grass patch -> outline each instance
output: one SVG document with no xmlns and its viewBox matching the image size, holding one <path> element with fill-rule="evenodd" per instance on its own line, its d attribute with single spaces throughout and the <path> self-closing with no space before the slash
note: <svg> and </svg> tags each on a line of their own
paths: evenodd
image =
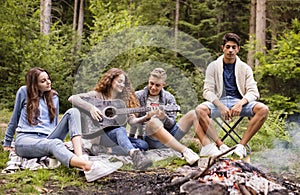
<svg viewBox="0 0 300 195">
<path fill-rule="evenodd" d="M 165 168 L 171 171 L 175 171 L 177 169 L 175 168 L 182 167 L 184 165 L 188 164 L 187 163 L 184 159 L 179 158 L 175 156 L 171 157 L 158 161 L 154 162 L 153 163 L 152 168 Z"/>
</svg>

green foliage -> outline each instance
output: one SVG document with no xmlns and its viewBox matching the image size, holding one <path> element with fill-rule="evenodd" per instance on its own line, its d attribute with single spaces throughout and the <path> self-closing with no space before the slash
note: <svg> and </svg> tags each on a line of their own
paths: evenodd
<svg viewBox="0 0 300 195">
<path fill-rule="evenodd" d="M 299 112 L 300 107 L 299 103 L 295 102 L 291 97 L 287 97 L 282 95 L 276 94 L 263 98 L 260 99 L 265 102 L 266 102 L 268 106 L 269 106 L 271 110 L 275 111 L 279 109 L 281 109 L 285 111 L 285 114 L 292 114 L 296 112 Z M 298 100 L 299 100 L 297 96 L 295 96 Z"/>
<path fill-rule="evenodd" d="M 143 0 L 138 0 L 140 1 L 136 1 L 131 5 L 130 14 L 136 17 L 137 18 L 139 18 L 140 24 L 145 25 L 158 25 L 169 26 L 173 26 L 174 22 L 174 17 L 175 3 L 174 1 L 162 0 L 155 0 L 151 1 Z"/>
<path fill-rule="evenodd" d="M 285 31 L 287 29 L 291 29 L 293 25 L 292 19 L 299 19 L 300 5 L 300 1 L 296 0 L 292 1 L 267 1 L 267 15 L 268 19 L 267 22 L 269 26 L 267 30 L 267 35 L 270 34 L 273 36 L 281 35 L 281 32 Z"/>
<path fill-rule="evenodd" d="M 8 109 L 1 109 L 0 112 L 0 123 L 6 123 L 7 124 L 9 122 L 11 115 L 12 112 Z"/>
<path fill-rule="evenodd" d="M 257 133 L 251 140 L 252 145 L 254 150 L 259 151 L 263 150 L 267 148 L 273 148 L 275 143 L 274 140 L 279 140 L 283 141 L 288 142 L 291 140 L 287 129 L 285 119 L 286 121 L 286 115 L 281 111 L 275 111 L 270 113 L 267 119 L 262 127 Z"/>
<path fill-rule="evenodd" d="M 4 152 L 1 146 L 0 153 L 1 160 L 0 163 L 0 168 L 1 170 L 5 168 L 6 167 L 6 163 L 8 160 L 8 158 L 9 152 L 5 151 Z M 2 135 L 1 137 L 3 137 Z"/>
<path fill-rule="evenodd" d="M 57 27 L 59 26 L 53 25 L 49 36 L 44 36 L 39 33 L 39 9 L 40 1 L 13 1 L 3 1 L 1 6 L 3 11 L 0 18 L 0 24 L 4 27 L 0 29 L 0 41 L 1 39 L 0 54 L 1 58 L 0 63 L 1 64 L 0 71 L 1 71 L 0 82 L 1 91 L 0 96 L 1 101 L 0 106 L 12 109 L 14 103 L 15 95 L 19 87 L 25 84 L 24 78 L 27 71 L 33 67 L 40 67 L 44 68 L 50 72 L 52 79 L 52 86 L 59 92 L 62 112 L 66 110 L 69 106 L 67 103 L 67 99 L 70 94 L 73 78 L 72 79 L 73 67 L 73 57 L 71 51 L 71 33 L 67 26 L 64 27 L 60 26 L 58 30 Z"/>
<path fill-rule="evenodd" d="M 295 112 L 299 112 L 299 106 L 300 98 L 299 94 L 300 88 L 299 81 L 300 83 L 300 49 L 299 45 L 300 41 L 300 34 L 299 21 L 294 19 L 293 24 L 293 30 L 286 30 L 284 34 L 277 41 L 277 43 L 274 47 L 274 49 L 268 51 L 267 55 L 257 54 L 260 61 L 260 65 L 256 69 L 257 76 L 259 85 L 263 90 L 261 90 L 262 95 L 261 95 L 272 110 L 284 110 L 289 113 Z"/>
<path fill-rule="evenodd" d="M 138 21 L 128 13 L 128 12 L 124 7 L 116 6 L 111 2 L 109 1 L 102 1 L 92 0 L 90 3 L 89 9 L 93 15 L 94 20 L 93 21 L 93 26 L 90 26 L 90 31 L 91 29 L 93 33 L 91 34 L 90 41 L 92 45 L 96 45 L 97 44 L 105 37 L 109 36 L 127 28 L 131 27 L 136 26 L 138 25 Z"/>
<path fill-rule="evenodd" d="M 175 171 L 177 169 L 175 168 L 181 167 L 187 164 L 186 160 L 180 158 L 176 156 L 172 156 L 174 157 L 170 157 L 163 160 L 157 161 L 153 163 L 152 167 L 159 168 L 165 168 L 171 171 Z"/>
<path fill-rule="evenodd" d="M 24 68 L 26 69 L 24 62 L 25 58 L 27 45 L 30 41 L 32 39 L 36 37 L 36 34 L 39 30 L 39 12 L 35 8 L 39 3 L 39 1 L 32 1 L 28 2 L 24 0 L 18 1 L 11 0 L 13 1 L 1 1 L 0 6 L 1 6 L 0 19 L 0 39 L 1 43 L 0 48 L 0 70 L 1 74 L 0 79 L 0 89 L 1 87 L 0 96 L 0 107 L 12 108 L 13 104 L 14 96 L 17 90 L 24 82 Z"/>
</svg>

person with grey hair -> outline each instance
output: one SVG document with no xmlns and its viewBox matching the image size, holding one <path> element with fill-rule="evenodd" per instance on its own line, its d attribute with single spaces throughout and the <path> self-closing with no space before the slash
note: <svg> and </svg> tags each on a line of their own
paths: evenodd
<svg viewBox="0 0 300 195">
<path fill-rule="evenodd" d="M 222 48 L 223 54 L 216 60 L 210 63 L 207 68 L 204 82 L 203 95 L 207 101 L 197 106 L 196 111 L 200 125 L 198 131 L 199 133 L 207 132 L 211 119 L 212 118 L 221 117 L 225 120 L 228 120 L 236 116 L 242 116 L 251 117 L 247 128 L 240 142 L 234 151 L 240 158 L 247 156 L 245 146 L 248 142 L 261 127 L 266 119 L 269 111 L 268 107 L 263 103 L 256 101 L 259 97 L 259 93 L 256 82 L 253 76 L 253 72 L 250 66 L 243 62 L 237 55 L 240 49 L 240 37 L 233 33 L 226 33 L 223 38 Z M 228 150 L 230 148 L 220 140 L 215 131 L 215 135 L 209 136 L 216 142 L 217 146 L 213 143 L 202 144 L 203 146 L 200 152 L 200 156 L 207 156 L 216 155 Z"/>
<path fill-rule="evenodd" d="M 176 123 L 176 112 L 166 112 L 163 110 L 155 109 L 147 113 L 140 113 L 138 117 L 144 116 L 148 114 L 153 115 L 149 120 L 145 122 L 138 126 L 131 126 L 129 137 L 135 137 L 137 128 L 139 130 L 138 137 L 146 140 L 148 144 L 150 149 L 156 149 L 166 147 L 172 148 L 176 151 L 180 152 L 188 163 L 192 165 L 200 159 L 199 155 L 189 148 L 180 143 L 179 140 L 188 132 L 192 125 L 198 125 L 198 122 L 196 114 L 194 110 L 190 111 L 180 119 L 178 123 Z M 148 81 L 148 85 L 143 89 L 135 92 L 142 107 L 153 107 L 171 105 L 176 105 L 175 97 L 169 92 L 165 90 L 167 75 L 165 70 L 161 68 L 155 68 L 150 74 Z"/>
</svg>

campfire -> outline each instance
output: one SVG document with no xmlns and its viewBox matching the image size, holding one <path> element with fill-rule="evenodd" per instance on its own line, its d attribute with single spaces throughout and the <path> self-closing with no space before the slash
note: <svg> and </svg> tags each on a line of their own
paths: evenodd
<svg viewBox="0 0 300 195">
<path fill-rule="evenodd" d="M 180 186 L 180 192 L 190 194 L 231 194 L 238 195 L 240 194 L 245 195 L 268 194 L 287 194 L 287 189 L 273 181 L 269 178 L 261 171 L 247 162 L 242 160 L 237 160 L 226 158 L 222 158 L 222 155 L 214 157 L 199 160 L 199 167 L 184 167 L 178 170 L 180 172 L 185 176 L 181 177 L 174 178 L 170 185 Z"/>
<path fill-rule="evenodd" d="M 199 183 L 208 184 L 217 183 L 223 185 L 227 187 L 229 192 L 235 194 L 241 193 L 242 194 L 267 194 L 270 192 L 279 191 L 284 189 L 283 187 L 266 178 L 265 174 L 249 164 L 241 160 L 220 159 L 219 162 L 215 163 L 207 172 L 203 174 L 203 176 L 198 178 Z"/>
</svg>

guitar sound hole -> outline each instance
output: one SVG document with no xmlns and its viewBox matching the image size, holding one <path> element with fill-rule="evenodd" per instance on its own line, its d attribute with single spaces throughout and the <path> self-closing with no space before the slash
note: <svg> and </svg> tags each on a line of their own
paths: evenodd
<svg viewBox="0 0 300 195">
<path fill-rule="evenodd" d="M 107 108 L 105 111 L 105 116 L 109 118 L 111 118 L 115 116 L 116 114 L 116 113 L 115 109 L 111 108 Z"/>
</svg>

